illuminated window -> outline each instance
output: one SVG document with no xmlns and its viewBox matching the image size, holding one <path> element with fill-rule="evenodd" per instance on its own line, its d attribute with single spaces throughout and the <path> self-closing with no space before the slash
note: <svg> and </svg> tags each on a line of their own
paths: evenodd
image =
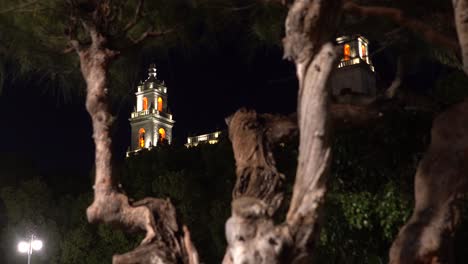
<svg viewBox="0 0 468 264">
<path fill-rule="evenodd" d="M 139 146 L 140 148 L 144 148 L 145 146 L 145 130 L 144 128 L 140 128 L 139 131 Z"/>
<path fill-rule="evenodd" d="M 159 128 L 158 131 L 159 135 L 161 140 L 165 140 L 166 138 L 166 132 L 164 128 Z"/>
<path fill-rule="evenodd" d="M 367 50 L 365 45 L 361 45 L 361 51 L 363 60 L 364 59 L 367 57 Z"/>
<path fill-rule="evenodd" d="M 343 54 L 344 52 L 344 60 L 349 60 L 350 58 L 351 53 L 350 46 L 349 44 L 345 44 L 344 47 Z"/>
<path fill-rule="evenodd" d="M 161 97 L 158 97 L 157 102 L 157 110 L 160 112 L 162 112 L 163 108 L 163 101 Z"/>
<path fill-rule="evenodd" d="M 148 110 L 148 100 L 145 96 L 143 99 L 143 110 Z"/>
</svg>

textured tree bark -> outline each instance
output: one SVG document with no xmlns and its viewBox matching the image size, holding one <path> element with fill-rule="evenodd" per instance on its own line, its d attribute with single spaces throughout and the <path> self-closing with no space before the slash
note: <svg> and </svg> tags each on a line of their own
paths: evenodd
<svg viewBox="0 0 468 264">
<path fill-rule="evenodd" d="M 410 219 L 400 231 L 390 250 L 390 263 L 394 264 L 433 263 L 453 263 L 451 248 L 452 241 L 458 221 L 459 210 L 458 205 L 459 200 L 468 189 L 468 105 L 468 99 L 453 107 L 438 116 L 434 121 L 431 133 L 431 142 L 428 150 L 418 167 L 415 178 L 415 206 L 414 211 Z"/>
<path fill-rule="evenodd" d="M 95 164 L 96 168 L 94 190 L 94 201 L 87 209 L 88 222 L 95 223 L 101 222 L 122 227 L 127 231 L 146 231 L 146 235 L 138 248 L 122 255 L 115 255 L 112 263 L 183 263 L 198 264 L 198 256 L 195 249 L 190 240 L 188 230 L 184 228 L 184 233 L 180 230 L 177 222 L 175 209 L 169 200 L 164 200 L 152 198 L 146 198 L 132 204 L 126 195 L 119 191 L 116 184 L 113 180 L 111 143 L 112 143 L 110 131 L 113 122 L 113 118 L 109 109 L 109 104 L 107 80 L 109 63 L 119 54 L 106 48 L 107 40 L 92 23 L 87 22 L 85 27 L 91 37 L 92 43 L 89 47 L 84 48 L 78 47 L 77 43 L 71 43 L 79 54 L 81 70 L 87 86 L 86 108 L 92 119 L 93 135 L 95 146 Z"/>
<path fill-rule="evenodd" d="M 410 219 L 401 229 L 390 250 L 390 264 L 435 263 L 454 263 L 452 245 L 456 227 L 459 222 L 459 205 L 460 199 L 468 190 L 468 98 L 465 101 L 450 108 L 441 114 L 434 120 L 431 132 L 431 142 L 428 150 L 419 164 L 415 178 L 415 205 L 413 213 Z M 464 70 L 468 75 L 468 0 L 453 0 L 456 26 L 464 64 Z"/>
<path fill-rule="evenodd" d="M 285 117 L 276 117 L 268 114 L 260 115 L 254 112 L 242 109 L 237 112 L 227 121 L 229 128 L 229 136 L 232 142 L 236 166 L 237 181 L 233 191 L 232 215 L 226 223 L 226 237 L 229 245 L 223 263 L 279 263 L 279 258 L 286 243 L 290 243 L 287 237 L 287 230 L 281 227 L 276 227 L 273 222 L 272 217 L 282 202 L 282 184 L 284 180 L 284 175 L 277 171 L 271 148 L 273 144 L 285 136 L 291 135 L 296 128 L 296 121 Z"/>
<path fill-rule="evenodd" d="M 294 263 L 309 263 L 313 255 L 313 249 L 319 234 L 320 219 L 322 218 L 322 207 L 326 192 L 326 184 L 331 155 L 330 150 L 330 122 L 328 105 L 329 99 L 327 84 L 330 73 L 334 68 L 337 54 L 333 45 L 327 41 L 333 40 L 341 10 L 342 0 L 329 1 L 295 1 L 290 10 L 286 22 L 286 36 L 283 42 L 285 49 L 285 57 L 294 60 L 299 83 L 298 108 L 298 122 L 300 137 L 298 165 L 292 198 L 286 220 L 292 234 L 294 242 L 292 250 Z M 303 45 L 302 49 L 298 48 L 298 44 Z"/>
<path fill-rule="evenodd" d="M 468 75 L 468 0 L 452 0 L 454 9 L 455 23 L 462 55 L 463 64 L 465 73 Z"/>
<path fill-rule="evenodd" d="M 298 263 L 306 263 L 311 259 L 315 242 L 319 234 L 320 219 L 322 215 L 322 207 L 327 189 L 326 184 L 331 156 L 330 141 L 330 123 L 328 103 L 328 90 L 326 85 L 329 74 L 333 68 L 336 56 L 332 45 L 328 43 L 323 46 L 322 50 L 303 75 L 299 92 L 298 121 L 300 132 L 300 140 L 298 164 L 292 199 L 290 205 L 286 221 L 291 231 L 294 235 L 294 254 Z M 322 61 L 328 61 L 328 63 L 319 63 Z"/>
<path fill-rule="evenodd" d="M 236 166 L 237 181 L 233 192 L 232 215 L 226 223 L 226 237 L 229 245 L 222 263 L 310 263 L 316 238 L 319 233 L 319 221 L 325 194 L 330 156 L 328 99 L 327 80 L 335 64 L 336 54 L 334 46 L 328 42 L 334 34 L 341 4 L 341 1 L 320 0 L 310 1 L 297 0 L 291 7 L 286 22 L 286 36 L 284 40 L 285 57 L 295 61 L 300 85 L 298 99 L 298 123 L 300 131 L 299 161 L 292 199 L 286 221 L 279 225 L 275 225 L 272 218 L 282 201 L 282 184 L 284 175 L 277 171 L 271 149 L 272 144 L 291 134 L 295 129 L 296 122 L 289 118 L 272 116 L 267 114 L 259 115 L 252 111 L 239 110 L 228 120 L 229 136 L 232 142 Z"/>
</svg>

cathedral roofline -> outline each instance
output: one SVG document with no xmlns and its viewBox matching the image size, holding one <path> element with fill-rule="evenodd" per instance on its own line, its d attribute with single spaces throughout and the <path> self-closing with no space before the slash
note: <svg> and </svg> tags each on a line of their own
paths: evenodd
<svg viewBox="0 0 468 264">
<path fill-rule="evenodd" d="M 150 89 L 155 89 L 152 87 L 157 87 L 161 86 L 165 88 L 164 90 L 167 90 L 167 87 L 165 86 L 164 81 L 158 80 L 157 77 L 157 72 L 156 65 L 153 63 L 149 65 L 148 72 L 148 76 L 146 80 L 142 81 L 138 87 L 140 92 L 140 86 L 141 87 L 144 89 L 141 89 L 142 91 Z"/>
</svg>

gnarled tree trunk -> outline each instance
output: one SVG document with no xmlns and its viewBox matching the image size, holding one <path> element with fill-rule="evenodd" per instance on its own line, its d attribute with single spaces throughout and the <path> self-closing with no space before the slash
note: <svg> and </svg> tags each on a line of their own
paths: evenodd
<svg viewBox="0 0 468 264">
<path fill-rule="evenodd" d="M 86 108 L 92 119 L 94 141 L 96 150 L 95 164 L 96 168 L 94 190 L 94 200 L 87 210 L 88 221 L 92 223 L 100 222 L 123 227 L 127 231 L 146 231 L 146 235 L 140 246 L 131 252 L 113 256 L 113 263 L 183 263 L 198 264 L 198 257 L 196 251 L 190 240 L 189 232 L 186 228 L 182 231 L 177 222 L 175 209 L 169 200 L 147 198 L 130 204 L 128 197 L 117 189 L 117 185 L 113 180 L 111 144 L 111 129 L 113 118 L 109 108 L 108 68 L 111 61 L 119 54 L 107 48 L 107 39 L 98 29 L 97 21 L 90 21 L 84 21 L 85 29 L 91 38 L 91 44 L 85 47 L 72 40 L 71 43 L 79 55 L 81 70 L 87 86 Z M 92 18 L 99 17 L 97 12 Z"/>
<path fill-rule="evenodd" d="M 413 213 L 410 219 L 401 229 L 390 250 L 390 263 L 395 264 L 434 263 L 454 263 L 452 245 L 456 227 L 459 222 L 459 201 L 468 190 L 468 98 L 465 101 L 450 108 L 441 114 L 434 120 L 431 132 L 431 141 L 428 150 L 418 166 L 415 178 L 415 205 Z M 468 75 L 468 0 L 453 0 L 455 20 L 465 71 Z"/>
<path fill-rule="evenodd" d="M 415 207 L 411 218 L 400 231 L 390 250 L 390 263 L 394 264 L 433 263 L 453 263 L 452 254 L 452 243 L 458 221 L 459 208 L 457 202 L 468 189 L 468 100 L 451 108 L 438 116 L 434 121 L 431 136 L 431 141 L 428 151 L 420 162 L 415 177 Z"/>
<path fill-rule="evenodd" d="M 275 117 L 267 114 L 259 115 L 252 111 L 239 110 L 229 120 L 229 136 L 232 141 L 237 170 L 237 181 L 233 192 L 232 215 L 226 223 L 226 234 L 228 245 L 223 263 L 309 263 L 312 258 L 314 245 L 319 232 L 322 205 L 325 197 L 330 155 L 328 93 L 326 84 L 330 73 L 335 65 L 336 54 L 334 46 L 329 42 L 334 34 L 341 4 L 340 0 L 298 0 L 291 6 L 286 23 L 286 36 L 284 40 L 285 57 L 295 62 L 299 81 L 298 108 L 298 121 L 300 137 L 299 161 L 292 199 L 286 219 L 281 225 L 275 225 L 272 218 L 282 200 L 282 184 L 284 175 L 277 171 L 271 149 L 273 143 L 290 134 L 295 130 L 296 121 L 283 117 Z"/>
<path fill-rule="evenodd" d="M 455 24 L 457 31 L 461 52 L 463 63 L 464 71 L 468 76 L 468 0 L 452 0 L 454 9 Z"/>
</svg>

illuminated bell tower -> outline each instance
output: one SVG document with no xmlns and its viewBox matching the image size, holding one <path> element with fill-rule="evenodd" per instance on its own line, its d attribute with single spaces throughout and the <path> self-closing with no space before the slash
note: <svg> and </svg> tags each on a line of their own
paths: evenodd
<svg viewBox="0 0 468 264">
<path fill-rule="evenodd" d="M 375 96 L 376 94 L 376 85 L 374 68 L 368 54 L 368 40 L 362 36 L 358 35 L 351 36 L 345 36 L 337 38 L 336 41 L 343 53 L 337 68 L 332 73 L 329 82 L 332 92 L 334 96 L 342 95 L 347 93 L 351 93 Z"/>
<path fill-rule="evenodd" d="M 167 100 L 167 88 L 164 83 L 157 79 L 156 65 L 150 64 L 148 71 L 148 78 L 138 85 L 136 95 L 136 107 L 129 120 L 131 127 L 131 152 L 133 152 L 146 148 L 154 147 L 164 141 L 170 144 L 172 141 L 172 129 L 175 122 L 172 116 L 168 111 Z"/>
</svg>

